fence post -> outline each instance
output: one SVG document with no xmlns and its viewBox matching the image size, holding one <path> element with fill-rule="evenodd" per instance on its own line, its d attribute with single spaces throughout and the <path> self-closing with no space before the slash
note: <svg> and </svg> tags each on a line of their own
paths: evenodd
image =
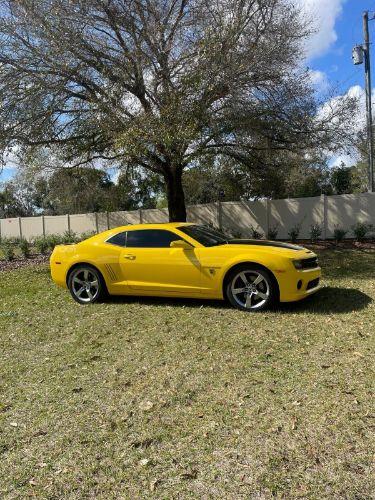
<svg viewBox="0 0 375 500">
<path fill-rule="evenodd" d="M 108 231 L 110 228 L 109 213 L 110 212 L 106 211 L 106 215 L 107 229 Z"/>
<path fill-rule="evenodd" d="M 98 214 L 99 213 L 95 212 L 95 219 L 96 229 L 96 233 L 99 233 L 99 225 L 98 218 Z"/>
<path fill-rule="evenodd" d="M 268 235 L 270 230 L 270 201 L 267 197 L 266 202 L 266 232 L 265 236 L 267 240 L 268 239 Z"/>
<path fill-rule="evenodd" d="M 222 221 L 222 205 L 221 201 L 218 201 L 217 204 L 217 212 L 218 226 L 221 231 L 223 226 Z"/>
<path fill-rule="evenodd" d="M 21 240 L 22 238 L 22 218 L 20 217 L 18 217 L 19 227 L 19 236 Z"/>
<path fill-rule="evenodd" d="M 70 216 L 71 215 L 67 214 L 67 224 L 69 234 L 71 230 L 70 220 Z"/>
<path fill-rule="evenodd" d="M 41 216 L 42 226 L 42 233 L 44 239 L 45 237 L 45 220 L 44 215 Z"/>
<path fill-rule="evenodd" d="M 323 240 L 325 240 L 327 239 L 327 235 L 328 217 L 328 203 L 327 196 L 324 194 L 322 195 L 323 199 Z"/>
<path fill-rule="evenodd" d="M 140 224 L 144 223 L 143 222 L 143 220 L 142 209 L 139 209 L 139 216 Z"/>
</svg>

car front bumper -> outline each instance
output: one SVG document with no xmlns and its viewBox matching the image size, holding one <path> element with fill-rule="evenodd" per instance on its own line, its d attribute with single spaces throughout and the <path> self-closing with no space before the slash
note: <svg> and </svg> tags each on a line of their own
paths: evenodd
<svg viewBox="0 0 375 500">
<path fill-rule="evenodd" d="M 295 270 L 284 273 L 275 273 L 278 280 L 280 293 L 280 302 L 289 302 L 298 301 L 307 297 L 317 292 L 321 287 L 321 268 L 319 268 L 304 270 Z"/>
</svg>

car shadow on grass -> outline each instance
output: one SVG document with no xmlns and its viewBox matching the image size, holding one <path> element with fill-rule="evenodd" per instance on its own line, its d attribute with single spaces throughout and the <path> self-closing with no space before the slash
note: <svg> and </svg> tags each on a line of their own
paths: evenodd
<svg viewBox="0 0 375 500">
<path fill-rule="evenodd" d="M 315 294 L 299 302 L 287 303 L 281 303 L 272 311 L 278 313 L 316 313 L 320 314 L 341 313 L 347 313 L 364 309 L 372 302 L 372 298 L 357 289 L 350 288 L 330 287 L 324 287 Z M 150 305 L 163 307 L 167 306 L 185 308 L 183 307 L 198 308 L 209 307 L 219 309 L 233 309 L 231 305 L 226 301 L 212 300 L 206 300 L 190 298 L 164 297 L 117 296 L 112 296 L 106 299 L 106 303 L 118 304 L 133 303 L 137 303 L 140 305 Z"/>
<path fill-rule="evenodd" d="M 316 294 L 310 296 L 305 299 L 298 302 L 288 303 L 281 303 L 277 308 L 277 312 L 288 313 L 307 313 L 309 312 L 321 314 L 342 313 L 348 313 L 361 310 L 365 308 L 372 302 L 372 298 L 359 290 L 352 288 L 328 287 L 321 288 Z"/>
<path fill-rule="evenodd" d="M 177 307 L 182 308 L 186 307 L 193 308 L 201 308 L 208 307 L 220 309 L 232 309 L 232 306 L 227 301 L 221 300 L 191 298 L 169 297 L 127 296 L 110 296 L 105 299 L 105 303 L 118 304 L 132 304 L 137 303 L 140 305 L 150 305 L 164 307 Z"/>
</svg>

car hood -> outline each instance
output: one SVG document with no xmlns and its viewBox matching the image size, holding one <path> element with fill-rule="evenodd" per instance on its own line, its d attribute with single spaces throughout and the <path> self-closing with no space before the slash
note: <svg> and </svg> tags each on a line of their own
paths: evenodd
<svg viewBox="0 0 375 500">
<path fill-rule="evenodd" d="M 247 251 L 252 249 L 267 253 L 273 253 L 289 258 L 306 258 L 315 256 L 314 252 L 304 247 L 288 243 L 265 240 L 243 239 L 230 239 L 225 247 L 229 250 L 237 252 L 240 251 Z"/>
<path fill-rule="evenodd" d="M 279 242 L 268 240 L 244 239 L 230 239 L 227 244 L 234 245 L 253 245 L 267 247 L 284 248 L 286 249 L 299 251 L 302 250 L 307 250 L 301 246 L 283 242 Z"/>
</svg>

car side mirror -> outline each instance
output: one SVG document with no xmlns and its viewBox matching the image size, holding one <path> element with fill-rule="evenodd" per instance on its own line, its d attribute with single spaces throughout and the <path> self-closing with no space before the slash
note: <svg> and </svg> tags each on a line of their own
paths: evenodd
<svg viewBox="0 0 375 500">
<path fill-rule="evenodd" d="M 173 248 L 178 248 L 186 250 L 190 250 L 194 247 L 187 242 L 183 240 L 175 240 L 170 243 L 170 247 Z"/>
</svg>

